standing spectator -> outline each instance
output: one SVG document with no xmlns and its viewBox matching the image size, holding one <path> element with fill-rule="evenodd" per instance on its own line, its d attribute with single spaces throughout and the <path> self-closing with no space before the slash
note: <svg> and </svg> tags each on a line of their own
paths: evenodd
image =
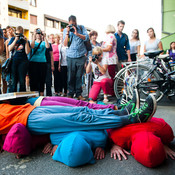
<svg viewBox="0 0 175 175">
<path fill-rule="evenodd" d="M 3 32 L 1 28 L 0 29 L 0 55 L 1 55 L 4 49 L 4 45 Z M 1 80 L 1 66 L 0 68 L 0 82 Z M 1 82 L 0 84 L 0 95 L 1 93 Z M 0 59 L 0 64 L 2 64 L 1 61 Z"/>
<path fill-rule="evenodd" d="M 64 91 L 64 92 L 63 96 L 67 96 L 67 65 L 66 54 L 67 46 L 66 48 L 62 42 L 59 46 L 59 70 L 61 74 L 61 87 Z"/>
<path fill-rule="evenodd" d="M 54 63 L 54 72 L 53 70 L 54 78 L 54 82 L 55 96 L 61 95 L 62 94 L 61 81 L 61 75 L 59 71 L 59 55 L 60 57 L 59 50 L 60 40 L 60 36 L 56 34 L 54 37 L 55 37 L 54 44 L 52 44 L 53 53 Z"/>
<path fill-rule="evenodd" d="M 173 59 L 169 62 L 172 63 L 174 64 L 175 62 L 175 42 L 171 42 L 170 44 L 170 48 L 171 49 L 167 50 L 167 54 L 169 54 L 169 56 Z M 173 66 L 173 71 L 175 68 L 175 66 Z"/>
<path fill-rule="evenodd" d="M 64 29 L 63 34 L 64 46 L 68 46 L 68 48 L 66 52 L 67 57 L 68 79 L 68 97 L 73 98 L 74 94 L 76 94 L 76 97 L 80 100 L 85 100 L 85 98 L 83 98 L 81 94 L 82 92 L 82 78 L 84 70 L 84 66 L 87 58 L 86 57 L 85 55 L 87 52 L 84 42 L 85 40 L 86 42 L 89 38 L 87 31 L 84 26 L 80 25 L 82 26 L 77 25 L 76 18 L 75 16 L 71 15 L 68 20 L 69 20 L 69 25 Z"/>
<path fill-rule="evenodd" d="M 8 38 L 7 32 L 6 28 L 1 29 L 3 30 L 3 34 L 5 42 Z"/>
<path fill-rule="evenodd" d="M 97 47 L 98 45 L 100 48 L 101 44 L 97 42 L 97 39 L 98 35 L 97 31 L 94 31 L 94 30 L 90 32 L 89 35 L 90 40 L 92 48 L 92 50 L 88 52 L 88 59 L 90 55 L 91 56 L 92 56 L 92 52 L 93 48 Z M 87 88 L 88 94 L 89 96 L 89 91 L 93 83 L 93 81 L 92 74 L 93 76 L 92 72 L 92 70 L 90 73 L 86 74 L 86 76 L 85 80 L 87 87 L 86 85 Z M 88 62 L 87 63 L 88 65 Z"/>
<path fill-rule="evenodd" d="M 94 82 L 90 91 L 89 96 L 89 102 L 92 103 L 97 100 L 97 98 L 101 90 L 102 89 L 104 93 L 104 98 L 103 102 L 108 102 L 107 94 L 113 94 L 112 87 L 113 87 L 113 83 L 110 76 L 109 77 L 108 68 L 108 62 L 106 57 L 103 57 L 103 52 L 102 48 L 98 47 L 95 47 L 93 50 L 92 55 L 95 56 L 95 59 L 92 59 L 92 57 L 89 57 L 89 62 L 86 69 L 86 73 L 89 73 L 92 69 L 94 73 Z"/>
<path fill-rule="evenodd" d="M 50 34 L 49 37 L 49 42 L 52 44 L 54 44 L 55 40 L 54 34 Z"/>
<path fill-rule="evenodd" d="M 52 46 L 49 42 L 50 47 L 46 49 L 46 55 L 47 65 L 46 78 L 45 83 L 46 81 L 46 96 L 52 96 L 52 88 L 51 90 L 52 86 L 52 72 L 54 71 L 54 67 L 53 54 Z"/>
<path fill-rule="evenodd" d="M 118 30 L 115 34 L 115 36 L 117 40 L 117 47 L 118 61 L 119 59 L 118 66 L 118 72 L 121 68 L 121 62 L 128 62 L 126 61 L 130 62 L 131 61 L 130 52 L 130 48 L 128 36 L 124 33 L 123 34 L 124 25 L 125 27 L 125 22 L 123 20 L 119 20 L 117 26 Z"/>
<path fill-rule="evenodd" d="M 116 39 L 114 35 L 115 31 L 116 31 L 113 25 L 108 25 L 105 32 L 106 32 L 106 37 L 104 41 L 103 42 L 102 47 L 103 53 L 103 57 L 107 60 L 108 64 L 108 71 L 112 81 L 114 84 L 114 81 L 115 73 L 118 61 L 118 57 L 116 52 L 117 48 L 117 43 Z M 114 96 L 114 91 L 113 94 Z"/>
<path fill-rule="evenodd" d="M 89 35 L 90 40 L 92 48 L 92 50 L 88 52 L 88 55 L 92 56 L 92 52 L 93 48 L 97 47 L 98 45 L 100 48 L 101 44 L 97 42 L 97 39 L 98 35 L 97 31 L 94 31 L 94 30 L 90 32 Z"/>
<path fill-rule="evenodd" d="M 0 27 L 0 55 L 1 55 L 4 49 L 4 42 L 3 35 L 3 31 Z"/>
<path fill-rule="evenodd" d="M 5 48 L 6 52 L 5 53 L 6 55 L 3 61 L 4 63 L 5 61 L 5 60 L 11 57 L 11 52 L 9 52 L 8 48 L 8 44 L 12 37 L 15 37 L 14 30 L 15 32 L 14 28 L 13 28 L 9 26 L 7 26 L 6 29 L 8 38 L 5 42 L 5 46 L 6 50 Z M 6 77 L 3 73 L 2 75 L 2 79 L 3 87 L 3 93 L 6 93 L 7 91 L 7 84 Z"/>
<path fill-rule="evenodd" d="M 132 61 L 136 61 L 138 56 L 139 58 L 140 56 L 140 49 L 141 45 L 139 37 L 139 33 L 138 29 L 134 29 L 132 32 L 132 37 L 129 42 L 130 46 L 130 50 L 131 58 Z"/>
<path fill-rule="evenodd" d="M 149 38 L 150 39 L 146 41 L 144 47 L 144 52 L 148 52 L 152 51 L 163 50 L 162 41 L 161 43 L 160 39 L 157 39 L 156 36 L 155 32 L 153 28 L 149 28 L 147 31 Z"/>
<path fill-rule="evenodd" d="M 16 32 L 15 37 L 12 37 L 8 44 L 9 51 L 12 51 L 12 64 L 11 69 L 12 83 L 12 87 L 11 91 L 14 92 L 18 91 L 17 90 L 17 85 L 19 82 L 19 91 L 26 91 L 26 89 L 25 80 L 28 69 L 29 62 L 28 59 L 27 54 L 31 53 L 30 52 L 30 46 L 29 42 L 25 36 L 23 34 L 23 27 L 19 26 L 16 28 Z"/>
<path fill-rule="evenodd" d="M 38 91 L 40 92 L 40 96 L 43 96 L 44 94 L 44 86 L 46 77 L 47 65 L 46 61 L 47 63 L 45 52 L 46 54 L 46 48 L 49 48 L 50 46 L 46 37 L 46 34 L 41 31 L 42 30 L 38 28 L 34 31 L 33 38 L 31 44 L 32 51 L 30 59 L 29 67 L 29 71 L 30 87 L 31 91 Z"/>
</svg>

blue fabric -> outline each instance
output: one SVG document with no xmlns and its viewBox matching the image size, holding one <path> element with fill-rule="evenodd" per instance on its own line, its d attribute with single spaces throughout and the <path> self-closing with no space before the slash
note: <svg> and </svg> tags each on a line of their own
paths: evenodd
<svg viewBox="0 0 175 175">
<path fill-rule="evenodd" d="M 121 38 L 118 34 L 119 33 L 116 33 L 114 34 L 117 40 L 117 53 L 119 60 L 128 60 L 128 57 L 126 51 L 129 50 L 130 50 L 129 40 L 127 35 L 123 33 L 122 34 Z"/>
<path fill-rule="evenodd" d="M 29 104 L 34 105 L 35 101 L 40 97 L 29 97 L 31 98 L 27 98 L 26 103 L 31 103 Z"/>
<path fill-rule="evenodd" d="M 123 116 L 121 117 L 117 115 L 121 113 L 121 111 L 115 111 L 111 109 L 96 110 L 90 109 L 87 107 L 75 107 L 63 106 L 65 107 L 59 106 L 40 106 L 38 107 L 37 107 L 29 114 L 28 119 L 27 126 L 30 132 L 34 134 L 46 134 L 51 133 L 68 132 L 80 130 L 96 130 L 101 129 L 116 128 L 124 126 L 125 124 L 129 124 L 128 117 L 129 116 Z"/>
<path fill-rule="evenodd" d="M 30 60 L 30 61 L 35 62 L 46 62 L 46 50 L 45 41 L 41 41 L 43 42 L 41 43 L 40 46 Z M 35 45 L 33 49 L 32 50 L 31 56 L 33 54 L 34 50 L 38 47 L 39 43 L 38 44 L 35 40 Z"/>
<path fill-rule="evenodd" d="M 59 161 L 71 167 L 75 167 L 83 165 L 88 163 L 90 164 L 94 164 L 95 162 L 95 160 L 93 156 L 93 153 L 90 146 L 87 141 L 83 138 L 83 136 L 77 133 L 72 133 L 68 134 L 58 146 L 58 147 L 53 156 L 53 160 Z"/>
<path fill-rule="evenodd" d="M 107 130 L 97 130 L 93 131 L 80 131 L 61 133 L 50 134 L 50 139 L 52 144 L 55 145 L 59 145 L 62 140 L 68 135 L 72 133 L 79 135 L 80 135 L 85 139 L 92 149 L 94 149 L 98 147 L 100 147 L 105 148 L 108 135 L 106 131 Z"/>
<path fill-rule="evenodd" d="M 13 55 L 13 59 L 26 60 L 28 59 L 27 55 L 25 51 L 25 45 L 26 41 L 24 40 L 17 40 L 17 41 L 13 50 L 12 51 L 12 56 L 14 52 L 18 45 L 20 45 L 17 50 L 14 56 Z M 8 46 L 12 44 L 15 39 L 15 37 L 12 37 L 8 44 Z"/>
<path fill-rule="evenodd" d="M 83 35 L 85 35 L 85 40 L 84 40 L 77 36 L 72 32 L 69 33 L 70 40 L 72 37 L 72 42 L 70 46 L 66 51 L 66 56 L 70 58 L 79 58 L 85 55 L 87 51 L 85 45 L 84 46 L 84 41 L 87 41 L 89 39 L 89 35 L 88 35 L 87 31 L 84 26 L 81 25 L 82 29 L 81 31 L 80 26 L 77 26 L 77 32 Z M 65 28 L 63 32 L 63 42 L 64 40 L 67 32 L 67 28 Z"/>
</svg>

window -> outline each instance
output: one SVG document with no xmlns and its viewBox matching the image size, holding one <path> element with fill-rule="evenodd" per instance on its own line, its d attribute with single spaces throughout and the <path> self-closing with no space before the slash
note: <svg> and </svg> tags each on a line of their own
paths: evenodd
<svg viewBox="0 0 175 175">
<path fill-rule="evenodd" d="M 69 24 L 61 22 L 61 31 L 62 31 L 65 29 L 63 28 L 67 28 L 65 27 Z"/>
<path fill-rule="evenodd" d="M 22 18 L 22 11 L 17 10 L 9 8 L 8 15 L 14 17 L 18 18 Z"/>
<path fill-rule="evenodd" d="M 37 16 L 33 15 L 30 14 L 30 24 L 38 25 L 37 24 Z"/>
<path fill-rule="evenodd" d="M 53 28 L 54 26 L 54 21 L 49 19 L 46 19 L 46 26 L 51 27 Z"/>
<path fill-rule="evenodd" d="M 59 22 L 55 22 L 55 28 L 59 29 Z"/>
<path fill-rule="evenodd" d="M 36 7 L 37 5 L 36 4 L 36 0 L 30 0 L 30 5 Z"/>
</svg>

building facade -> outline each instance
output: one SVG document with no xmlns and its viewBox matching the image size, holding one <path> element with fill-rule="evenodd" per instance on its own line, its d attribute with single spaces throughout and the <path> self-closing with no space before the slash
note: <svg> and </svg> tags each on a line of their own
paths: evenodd
<svg viewBox="0 0 175 175">
<path fill-rule="evenodd" d="M 50 16 L 44 13 L 41 8 L 39 8 L 37 1 L 38 0 L 0 0 L 0 23 L 2 28 L 4 28 L 9 25 L 15 28 L 20 25 L 24 28 L 24 34 L 27 38 L 31 39 L 32 34 L 36 28 L 41 28 L 41 30 L 45 31 L 47 35 L 51 34 L 52 33 L 54 34 L 62 32 L 64 28 L 68 25 L 68 21 L 60 19 L 60 18 Z M 89 31 L 92 29 L 88 28 L 86 29 Z"/>
<path fill-rule="evenodd" d="M 171 41 L 175 41 L 175 0 L 162 0 L 162 39 L 161 39 L 163 43 L 164 50 L 165 50 L 169 49 Z"/>
</svg>

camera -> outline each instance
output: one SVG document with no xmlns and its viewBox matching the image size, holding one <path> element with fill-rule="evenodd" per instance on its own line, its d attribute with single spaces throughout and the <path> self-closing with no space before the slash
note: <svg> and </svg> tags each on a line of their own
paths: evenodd
<svg viewBox="0 0 175 175">
<path fill-rule="evenodd" d="M 36 30 L 36 34 L 40 34 L 43 35 L 43 34 L 40 28 L 39 28 L 37 29 Z"/>
<path fill-rule="evenodd" d="M 97 55 L 93 55 L 92 58 L 93 63 L 94 62 L 99 59 L 99 57 L 101 54 Z"/>
<path fill-rule="evenodd" d="M 24 35 L 21 33 L 16 33 L 16 36 L 19 37 L 19 40 L 23 40 L 24 39 Z"/>
<path fill-rule="evenodd" d="M 73 25 L 75 28 L 76 26 L 72 24 L 67 26 L 70 28 L 70 32 L 75 32 L 74 27 L 73 29 Z"/>
</svg>

